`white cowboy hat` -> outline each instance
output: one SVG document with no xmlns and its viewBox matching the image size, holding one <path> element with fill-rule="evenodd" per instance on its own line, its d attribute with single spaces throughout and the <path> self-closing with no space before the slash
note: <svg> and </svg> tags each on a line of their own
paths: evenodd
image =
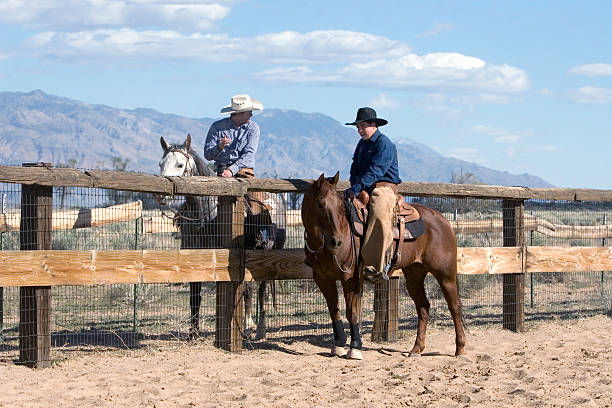
<svg viewBox="0 0 612 408">
<path fill-rule="evenodd" d="M 236 95 L 231 98 L 231 103 L 221 109 L 221 113 L 236 113 L 248 111 L 258 110 L 262 110 L 263 106 L 261 102 L 257 99 L 253 98 L 246 94 L 239 94 L 241 95 Z"/>
</svg>

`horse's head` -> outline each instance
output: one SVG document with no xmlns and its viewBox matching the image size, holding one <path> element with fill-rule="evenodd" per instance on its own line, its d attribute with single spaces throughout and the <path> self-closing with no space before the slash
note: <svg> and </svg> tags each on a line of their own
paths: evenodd
<svg viewBox="0 0 612 408">
<path fill-rule="evenodd" d="M 168 144 L 162 136 L 160 139 L 160 143 L 163 150 L 163 157 L 159 163 L 160 171 L 160 175 L 169 177 L 176 176 L 191 176 L 197 173 L 197 169 L 196 162 L 190 153 L 191 145 L 191 139 L 190 134 L 188 134 L 183 144 Z M 170 196 L 154 196 L 161 205 L 167 205 L 172 199 Z"/>
<path fill-rule="evenodd" d="M 323 173 L 304 194 L 302 209 L 302 219 L 308 235 L 312 236 L 312 239 L 319 239 L 326 248 L 332 252 L 337 251 L 343 243 L 348 225 L 344 211 L 344 205 L 342 196 L 337 192 L 336 187 L 339 177 L 339 171 L 334 177 L 326 178 Z"/>
<path fill-rule="evenodd" d="M 196 163 L 190 152 L 191 146 L 191 136 L 188 134 L 183 144 L 168 144 L 161 136 L 160 141 L 164 154 L 159 164 L 161 176 L 191 176 L 197 173 Z"/>
</svg>

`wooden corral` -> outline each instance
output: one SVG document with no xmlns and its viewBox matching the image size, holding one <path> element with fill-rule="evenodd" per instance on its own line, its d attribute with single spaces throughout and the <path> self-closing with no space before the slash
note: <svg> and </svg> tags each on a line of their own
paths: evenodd
<svg viewBox="0 0 612 408">
<path fill-rule="evenodd" d="M 18 167 L 0 166 L 0 182 L 22 184 L 22 191 L 35 192 L 41 204 L 32 224 L 25 229 L 20 219 L 21 235 L 30 237 L 22 251 L 0 251 L 0 286 L 20 286 L 27 293 L 36 295 L 43 303 L 22 305 L 37 312 L 24 316 L 20 327 L 38 327 L 34 338 L 41 340 L 35 345 L 20 344 L 34 349 L 35 353 L 21 356 L 23 361 L 33 361 L 35 366 L 43 366 L 48 354 L 47 332 L 49 287 L 55 285 L 90 285 L 94 284 L 217 281 L 217 333 L 215 345 L 231 351 L 241 351 L 241 305 L 243 281 L 281 279 L 311 279 L 312 271 L 303 264 L 304 254 L 302 249 L 255 251 L 245 250 L 242 241 L 243 196 L 247 191 L 302 192 L 311 184 L 310 180 L 262 179 L 229 179 L 213 177 L 168 178 L 145 174 L 108 171 L 82 171 L 41 165 L 37 167 Z M 412 196 L 468 197 L 503 200 L 503 220 L 452 221 L 455 231 L 465 233 L 503 231 L 503 247 L 459 248 L 457 261 L 460 274 L 502 274 L 504 278 L 504 327 L 516 331 L 523 331 L 523 274 L 530 272 L 601 271 L 612 270 L 612 253 L 609 247 L 525 247 L 525 231 L 533 230 L 559 237 L 609 238 L 610 226 L 594 227 L 576 227 L 558 226 L 524 214 L 523 201 L 529 199 L 612 202 L 612 191 L 584 189 L 552 189 L 433 183 L 401 183 L 399 193 Z M 64 223 L 56 222 L 57 228 L 102 225 L 113 218 L 102 210 L 98 213 L 93 210 L 59 214 L 50 212 L 50 186 L 101 188 L 171 195 L 191 194 L 220 196 L 219 216 L 225 219 L 225 249 L 109 251 L 50 251 L 47 245 L 54 218 L 64 218 Z M 393 340 L 397 329 L 397 281 L 392 279 L 382 291 L 376 291 L 379 318 L 387 319 L 385 323 L 375 322 L 376 340 Z M 143 232 L 158 232 L 151 225 L 161 225 L 164 232 L 175 231 L 168 217 L 163 224 L 142 217 Z M 128 211 L 122 210 L 128 217 L 143 213 L 138 204 Z M 6 230 L 15 229 L 6 217 L 2 226 Z M 342 181 L 336 186 L 340 190 L 348 187 L 348 181 Z"/>
</svg>

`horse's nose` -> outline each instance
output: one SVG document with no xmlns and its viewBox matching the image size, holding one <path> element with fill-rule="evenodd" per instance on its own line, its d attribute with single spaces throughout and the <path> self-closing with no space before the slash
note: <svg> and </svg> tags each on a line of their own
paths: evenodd
<svg viewBox="0 0 612 408">
<path fill-rule="evenodd" d="M 336 236 L 331 236 L 329 239 L 328 245 L 330 249 L 336 249 L 340 247 L 342 243 L 342 240 L 335 237 Z"/>
</svg>

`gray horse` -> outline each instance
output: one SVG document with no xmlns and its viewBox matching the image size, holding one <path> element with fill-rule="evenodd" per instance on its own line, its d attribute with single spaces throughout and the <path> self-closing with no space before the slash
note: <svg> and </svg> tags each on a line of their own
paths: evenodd
<svg viewBox="0 0 612 408">
<path fill-rule="evenodd" d="M 180 230 L 181 238 L 181 249 L 218 248 L 217 213 L 218 199 L 213 196 L 196 196 L 186 195 L 184 201 L 175 213 L 174 222 Z M 264 197 L 265 204 L 273 209 L 255 214 L 247 210 L 244 223 L 245 239 L 245 247 L 249 249 L 263 249 L 282 248 L 285 240 L 286 215 L 286 202 L 278 195 L 271 194 Z M 182 144 L 168 144 L 161 136 L 160 141 L 164 153 L 160 163 L 160 176 L 217 176 L 211 166 L 201 158 L 191 147 L 191 138 L 189 133 Z M 190 299 L 191 317 L 190 336 L 197 336 L 199 332 L 199 311 L 201 303 L 201 282 L 191 282 L 190 287 Z M 258 309 L 259 315 L 255 339 L 264 339 L 266 334 L 265 309 L 266 289 L 269 281 L 261 281 L 258 292 Z M 250 328 L 255 326 L 252 316 L 252 286 L 248 282 L 245 286 L 245 327 Z M 262 203 L 247 196 L 247 209 Z M 275 288 L 274 281 L 270 281 L 274 300 Z M 170 197 L 165 196 L 160 203 L 167 204 Z"/>
</svg>

